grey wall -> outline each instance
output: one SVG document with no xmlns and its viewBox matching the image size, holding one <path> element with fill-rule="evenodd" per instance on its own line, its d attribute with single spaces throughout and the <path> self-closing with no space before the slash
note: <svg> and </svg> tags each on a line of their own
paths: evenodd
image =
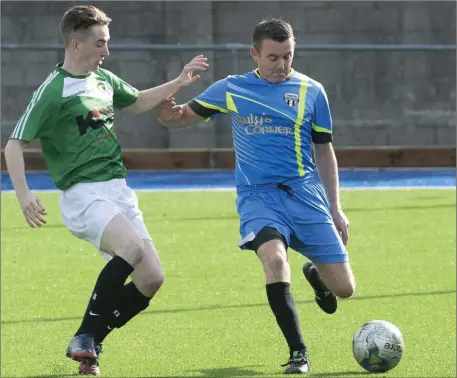
<svg viewBox="0 0 457 378">
<path fill-rule="evenodd" d="M 263 16 L 279 16 L 293 24 L 298 43 L 456 44 L 455 20 L 456 2 L 278 2 L 218 2 L 118 2 L 104 1 L 95 3 L 113 19 L 111 30 L 112 43 L 194 44 L 199 43 L 249 43 L 253 26 Z M 374 145 L 451 145 L 455 143 L 456 63 L 455 52 L 323 52 L 297 51 L 293 67 L 324 84 L 331 104 L 334 123 L 335 144 L 349 146 Z M 32 93 L 63 56 L 62 51 L 2 51 L 1 91 L 1 133 L 3 146 Z M 180 131 L 169 131 L 159 125 L 152 114 L 134 116 L 120 112 L 118 116 L 118 133 L 123 147 L 159 148 L 170 147 L 231 147 L 230 125 L 226 119 Z M 59 24 L 62 14 L 73 2 L 23 2 L 1 1 L 1 43 L 60 43 Z M 158 85 L 177 76 L 185 63 L 199 52 L 127 52 L 111 51 L 111 56 L 104 66 L 140 89 Z M 242 73 L 256 68 L 247 52 L 238 54 L 236 72 L 230 54 L 223 52 L 206 53 L 212 68 L 204 75 L 201 83 L 178 94 L 178 100 L 186 101 L 203 90 L 214 81 L 232 73 Z"/>
</svg>

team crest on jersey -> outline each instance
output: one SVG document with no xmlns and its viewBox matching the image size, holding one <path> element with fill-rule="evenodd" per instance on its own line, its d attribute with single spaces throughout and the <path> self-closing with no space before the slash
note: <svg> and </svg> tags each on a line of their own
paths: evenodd
<svg viewBox="0 0 457 378">
<path fill-rule="evenodd" d="M 97 85 L 97 87 L 101 92 L 106 94 L 107 93 L 107 89 L 106 84 L 102 82 L 98 82 Z"/>
<path fill-rule="evenodd" d="M 299 95 L 295 93 L 285 93 L 283 98 L 284 100 L 289 106 L 294 107 L 299 101 Z"/>
</svg>

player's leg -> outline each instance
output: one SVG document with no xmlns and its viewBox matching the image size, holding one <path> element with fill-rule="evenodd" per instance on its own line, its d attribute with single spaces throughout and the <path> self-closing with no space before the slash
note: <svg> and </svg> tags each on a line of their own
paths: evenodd
<svg viewBox="0 0 457 378">
<path fill-rule="evenodd" d="M 319 272 L 315 266 L 310 260 L 303 265 L 302 269 L 305 277 L 313 289 L 315 294 L 315 300 L 318 305 L 324 312 L 328 314 L 332 314 L 336 312 L 338 305 L 337 297 L 333 293 L 325 284 L 322 280 L 320 276 Z"/>
<path fill-rule="evenodd" d="M 99 373 L 99 355 L 103 347 L 102 343 L 109 333 L 116 328 L 120 328 L 149 306 L 150 301 L 163 284 L 164 277 L 161 263 L 158 254 L 143 220 L 142 213 L 138 207 L 138 199 L 134 191 L 125 185 L 121 185 L 117 191 L 118 195 L 112 196 L 112 201 L 121 209 L 122 213 L 128 220 L 144 244 L 144 253 L 141 261 L 135 268 L 131 275 L 133 281 L 125 285 L 112 312 L 95 334 L 95 345 L 97 352 L 97 359 L 80 362 L 79 372 L 86 375 L 90 374 Z"/>
<path fill-rule="evenodd" d="M 106 182 L 78 184 L 63 193 L 60 199 L 61 213 L 65 224 L 74 235 L 93 244 L 97 249 L 106 251 L 113 256 L 103 269 L 97 280 L 81 325 L 70 343 L 67 353 L 71 358 L 78 360 L 97 357 L 94 342 L 93 336 L 104 323 L 105 318 L 113 311 L 114 303 L 119 297 L 127 278 L 142 261 L 144 253 L 144 243 L 114 200 L 123 197 L 122 191 L 125 186 L 125 180 L 111 180 Z"/>
<path fill-rule="evenodd" d="M 133 281 L 140 293 L 149 298 L 153 298 L 164 282 L 164 275 L 161 262 L 156 249 L 151 240 L 144 239 L 144 257 L 141 265 L 135 269 L 131 276 Z"/>
<path fill-rule="evenodd" d="M 148 307 L 152 299 L 163 283 L 164 277 L 161 264 L 156 250 L 151 240 L 144 238 L 144 256 L 142 261 L 131 274 L 132 281 L 125 285 L 117 302 L 113 311 L 103 324 L 97 331 L 95 335 L 95 344 L 100 345 L 111 331 L 116 328 L 120 328 L 137 315 Z"/>
<path fill-rule="evenodd" d="M 317 271 L 316 273 L 332 293 L 338 297 L 343 298 L 349 298 L 354 294 L 355 288 L 355 279 L 350 265 L 348 261 L 344 262 L 338 263 L 313 263 Z"/>
<path fill-rule="evenodd" d="M 304 250 L 311 262 L 306 263 L 303 267 L 303 272 L 316 293 L 316 300 L 322 309 L 331 308 L 332 297 L 347 298 L 351 297 L 355 290 L 355 279 L 348 258 L 348 254 L 346 248 L 343 244 L 340 236 L 333 223 L 316 224 L 308 225 L 303 233 L 307 244 Z"/>
<path fill-rule="evenodd" d="M 114 307 L 124 288 L 124 284 L 128 277 L 141 262 L 144 254 L 144 244 L 124 215 L 119 213 L 112 218 L 103 230 L 99 249 L 110 254 L 114 257 L 103 268 L 96 282 L 87 307 L 82 323 L 71 341 L 67 352 L 73 359 L 80 360 L 88 358 L 94 360 L 97 356 L 95 350 L 94 336 L 100 328 L 104 326 L 114 310 Z M 113 205 L 107 202 L 99 201 L 98 211 Z"/>
<path fill-rule="evenodd" d="M 290 357 L 286 373 L 305 373 L 309 371 L 309 362 L 296 308 L 295 302 L 290 289 L 290 269 L 287 257 L 287 249 L 289 230 L 281 210 L 273 206 L 274 200 L 268 197 L 274 194 L 263 195 L 259 194 L 242 195 L 237 199 L 238 210 L 240 217 L 240 231 L 243 239 L 240 243 L 240 248 L 254 250 L 262 263 L 266 279 L 266 291 L 269 304 L 272 311 L 289 347 Z"/>
<path fill-rule="evenodd" d="M 141 263 L 137 265 L 131 275 L 133 282 L 126 284 L 112 313 L 102 328 L 99 329 L 95 335 L 95 342 L 98 346 L 114 328 L 119 328 L 123 326 L 134 317 L 149 306 L 150 301 L 163 284 L 164 276 L 161 263 L 158 254 L 151 237 L 144 222 L 142 214 L 138 206 L 138 198 L 133 190 L 126 185 L 122 185 L 118 190 L 119 194 L 113 200 L 123 213 L 144 243 L 144 254 Z"/>
<path fill-rule="evenodd" d="M 310 179 L 307 184 L 295 189 L 294 204 L 288 207 L 288 211 L 294 222 L 294 231 L 291 237 L 291 247 L 311 259 L 303 267 L 303 272 L 315 292 L 315 298 L 317 303 L 322 310 L 330 314 L 335 312 L 337 308 L 337 297 L 347 298 L 353 294 L 355 286 L 355 280 L 349 264 L 347 251 L 333 223 L 323 189 L 318 181 Z"/>
<path fill-rule="evenodd" d="M 287 257 L 286 246 L 278 231 L 272 228 L 266 227 L 257 235 L 258 239 L 254 239 L 254 243 L 253 248 L 256 248 L 257 254 L 262 263 L 266 278 L 266 288 L 267 296 L 271 309 L 275 316 L 278 324 L 288 344 L 290 353 L 290 358 L 287 364 L 286 374 L 290 374 L 305 373 L 309 371 L 309 363 L 306 348 L 300 326 L 299 318 L 297 313 L 295 301 L 290 289 L 290 268 Z M 256 243 L 263 243 L 257 248 Z"/>
<path fill-rule="evenodd" d="M 152 297 L 158 289 L 163 281 L 163 275 L 161 271 L 161 266 L 151 240 L 142 240 L 130 222 L 121 214 L 117 214 L 105 229 L 99 249 L 110 254 L 114 257 L 107 265 L 119 257 L 129 261 L 136 266 L 131 275 L 135 280 L 123 286 L 115 299 L 109 303 L 109 310 L 100 317 L 100 322 L 92 328 L 96 357 L 80 359 L 79 373 L 85 375 L 100 375 L 99 358 L 103 347 L 101 343 L 106 336 L 115 328 L 119 328 L 140 312 L 147 308 Z M 91 313 L 94 306 L 94 295 L 97 289 L 96 285 L 81 326 L 72 341 L 79 338 L 86 337 L 87 327 L 91 327 L 92 318 Z M 139 260 L 132 251 L 134 248 L 129 249 L 128 245 L 137 245 L 141 251 Z M 125 239 L 118 235 L 124 235 L 128 232 L 129 237 Z M 96 298 L 101 295 L 97 292 Z M 67 352 L 71 355 L 71 349 Z"/>
<path fill-rule="evenodd" d="M 144 256 L 141 262 L 131 274 L 132 281 L 125 285 L 111 313 L 97 329 L 94 336 L 95 349 L 97 358 L 93 359 L 85 359 L 80 363 L 79 370 L 80 374 L 85 375 L 96 375 L 100 374 L 99 361 L 100 355 L 103 350 L 103 341 L 114 329 L 120 328 L 137 315 L 148 307 L 151 299 L 159 289 L 163 282 L 163 274 L 161 264 L 155 247 L 150 239 L 144 239 Z"/>
<path fill-rule="evenodd" d="M 320 263 L 308 261 L 303 267 L 303 271 L 304 275 L 312 287 L 315 293 L 315 299 L 320 308 L 326 313 L 331 314 L 335 312 L 337 308 L 337 297 L 342 298 L 348 298 L 353 295 L 355 288 L 355 279 L 350 266 L 349 262 L 329 263 L 322 262 Z"/>
</svg>

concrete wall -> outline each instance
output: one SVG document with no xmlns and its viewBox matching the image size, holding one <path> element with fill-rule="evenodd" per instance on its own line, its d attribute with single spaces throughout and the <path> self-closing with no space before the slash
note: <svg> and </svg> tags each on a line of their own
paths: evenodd
<svg viewBox="0 0 457 378">
<path fill-rule="evenodd" d="M 94 3 L 113 19 L 111 30 L 112 43 L 165 43 L 178 44 L 213 43 L 250 43 L 253 24 L 264 16 L 279 16 L 293 24 L 298 43 L 456 44 L 455 2 L 271 2 L 207 2 L 119 2 L 103 1 Z M 343 146 L 380 145 L 451 145 L 455 143 L 456 52 L 326 52 L 296 51 L 294 68 L 322 82 L 326 88 L 331 105 L 334 122 L 335 145 Z M 2 51 L 1 91 L 1 133 L 3 146 L 32 93 L 63 56 L 62 51 Z M 172 147 L 232 147 L 230 125 L 227 119 L 181 131 L 169 131 L 159 125 L 152 114 L 137 116 L 118 113 L 118 133 L 123 147 L 157 148 Z M 23 2 L 1 1 L 1 43 L 60 43 L 59 24 L 62 13 L 74 2 Z M 199 52 L 113 52 L 104 66 L 140 89 L 158 85 L 177 76 L 185 63 Z M 229 52 L 204 53 L 210 58 L 211 70 L 204 74 L 201 83 L 178 94 L 178 100 L 187 101 L 214 81 L 232 73 L 241 73 L 255 68 L 248 52 L 238 54 L 236 72 Z"/>
</svg>

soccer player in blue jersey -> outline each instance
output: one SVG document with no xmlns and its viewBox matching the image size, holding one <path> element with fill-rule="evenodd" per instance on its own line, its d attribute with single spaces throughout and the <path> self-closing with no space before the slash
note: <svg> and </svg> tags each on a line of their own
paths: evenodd
<svg viewBox="0 0 457 378">
<path fill-rule="evenodd" d="M 241 249 L 254 250 L 262 263 L 266 277 L 266 289 L 268 301 L 290 349 L 290 356 L 285 373 L 290 375 L 310 372 L 308 353 L 301 331 L 295 303 L 290 290 L 290 270 L 287 253 L 289 247 L 310 259 L 303 267 L 303 273 L 314 290 L 316 303 L 327 313 L 334 313 L 337 308 L 337 297 L 350 297 L 354 294 L 355 281 L 348 259 L 346 247 L 348 240 L 348 223 L 340 204 L 337 162 L 332 145 L 332 124 L 328 101 L 323 86 L 315 80 L 292 69 L 295 43 L 292 27 L 281 19 L 263 20 L 254 27 L 251 55 L 259 68 L 244 75 L 234 75 L 218 81 L 187 104 L 176 105 L 173 98 L 166 99 L 155 111 L 161 123 L 169 127 L 182 127 L 227 114 L 231 117 L 236 169 L 237 209 L 240 217 Z"/>
</svg>

